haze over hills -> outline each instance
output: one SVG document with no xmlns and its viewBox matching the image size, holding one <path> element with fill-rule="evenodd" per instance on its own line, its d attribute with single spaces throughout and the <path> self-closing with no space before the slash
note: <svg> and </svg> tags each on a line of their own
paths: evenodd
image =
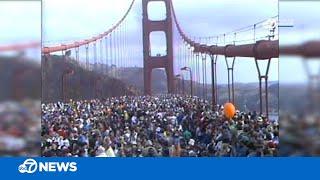
<svg viewBox="0 0 320 180">
<path fill-rule="evenodd" d="M 132 87 L 128 86 L 119 80 L 106 75 L 102 75 L 98 73 L 86 70 L 79 66 L 74 60 L 64 61 L 61 56 L 51 56 L 51 58 L 46 65 L 42 64 L 42 70 L 40 64 L 28 59 L 26 59 L 20 56 L 9 57 L 5 56 L 0 56 L 0 101 L 11 100 L 22 100 L 26 98 L 31 99 L 38 99 L 42 98 L 42 102 L 55 102 L 63 100 L 62 87 L 62 74 L 70 69 L 73 70 L 73 75 L 65 75 L 65 97 L 73 99 L 92 99 L 98 97 L 110 97 L 124 95 L 134 95 L 138 92 Z"/>
<path fill-rule="evenodd" d="M 248 110 L 252 111 L 254 110 L 258 110 L 259 106 L 259 83 L 235 83 L 235 97 L 236 105 L 239 109 L 244 110 Z M 143 69 L 139 67 L 133 67 L 121 70 L 120 77 L 123 82 L 130 85 L 135 86 L 143 93 Z M 162 94 L 167 92 L 166 75 L 164 69 L 154 69 L 152 76 L 152 92 L 155 94 Z M 269 96 L 270 110 L 278 110 L 278 90 L 279 82 L 269 82 Z M 219 104 L 223 104 L 228 101 L 228 88 L 227 84 L 219 84 L 218 87 L 218 100 Z M 194 90 L 195 91 L 194 95 L 202 97 L 202 84 L 196 83 L 194 81 L 194 89 L 198 89 L 198 91 Z M 185 92 L 190 94 L 190 81 L 185 81 Z M 211 85 L 207 83 L 207 98 L 211 100 Z"/>
<path fill-rule="evenodd" d="M 45 61 L 43 57 L 43 59 L 42 84 L 43 98 L 42 96 L 43 101 L 48 102 L 54 102 L 58 100 L 62 100 L 63 95 L 64 96 L 68 99 L 88 99 L 99 98 L 114 97 L 124 95 L 137 95 L 133 87 L 127 85 L 123 82 L 108 75 L 99 73 L 99 72 L 87 70 L 81 67 L 75 60 L 68 58 L 65 61 L 62 56 L 52 55 L 54 56 L 50 56 L 50 60 Z M 61 92 L 63 87 L 65 90 L 65 95 Z M 64 76 L 64 84 L 61 82 Z"/>
<path fill-rule="evenodd" d="M 117 79 L 109 75 L 102 75 L 98 72 L 88 71 L 79 66 L 77 62 L 72 59 L 66 61 L 62 61 L 62 56 L 51 56 L 51 60 L 46 63 L 42 72 L 42 80 L 43 102 L 53 102 L 62 100 L 62 84 L 61 82 L 62 74 L 70 69 L 74 71 L 72 75 L 65 75 L 65 97 L 75 99 L 90 99 L 98 97 L 110 97 L 124 95 L 143 95 L 143 70 L 141 67 L 123 68 L 119 68 L 116 73 L 120 79 Z M 15 93 L 12 89 L 14 89 L 13 77 L 12 73 L 19 69 L 23 69 L 28 73 L 22 78 L 18 79 L 20 88 L 18 91 L 24 94 L 28 97 L 35 97 L 40 98 L 41 92 L 41 80 L 40 76 L 41 70 L 40 65 L 36 65 L 29 61 L 18 61 L 17 58 L 6 59 L 2 57 L 0 63 L 1 92 L 0 97 L 9 96 Z M 258 83 L 235 83 L 235 97 L 236 105 L 240 110 L 249 111 L 258 110 L 259 106 L 259 98 Z M 152 86 L 153 94 L 162 94 L 167 92 L 167 88 L 166 75 L 163 69 L 154 69 L 152 79 Z M 269 103 L 271 112 L 278 110 L 278 100 L 279 82 L 269 82 Z M 281 99 L 280 104 L 287 107 L 294 108 L 299 102 L 299 98 L 303 97 L 303 88 L 290 93 L 295 94 L 289 99 Z M 228 101 L 228 89 L 226 84 L 218 85 L 218 103 L 222 104 Z M 194 94 L 202 98 L 202 84 L 194 83 Z M 186 93 L 190 93 L 190 81 L 185 81 L 185 89 Z M 207 85 L 207 99 L 211 100 L 211 85 Z M 285 91 L 291 87 L 282 86 L 281 90 Z M 104 77 L 99 79 L 99 76 Z"/>
<path fill-rule="evenodd" d="M 41 68 L 40 64 L 33 61 L 29 59 L 24 58 L 19 55 L 12 57 L 4 56 L 0 56 L 0 101 L 11 100 L 19 100 L 25 98 L 36 99 L 40 99 L 41 95 Z"/>
</svg>

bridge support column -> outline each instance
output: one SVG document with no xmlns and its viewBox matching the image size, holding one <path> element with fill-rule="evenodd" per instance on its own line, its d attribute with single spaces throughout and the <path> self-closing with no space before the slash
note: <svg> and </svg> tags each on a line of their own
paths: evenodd
<svg viewBox="0 0 320 180">
<path fill-rule="evenodd" d="M 227 56 L 225 56 L 225 60 L 227 68 L 228 76 L 228 101 L 234 103 L 235 103 L 234 88 L 234 69 L 235 57 L 232 58 L 232 62 L 231 67 L 228 62 Z M 231 83 L 231 88 L 230 86 Z"/>
<path fill-rule="evenodd" d="M 269 111 L 268 104 L 269 106 L 268 99 L 268 77 L 270 66 L 271 59 L 268 59 L 267 62 L 267 67 L 266 71 L 264 75 L 262 74 L 258 63 L 258 59 L 255 58 L 255 62 L 257 71 L 258 71 L 259 85 L 259 92 L 260 110 L 260 114 L 264 113 L 263 112 L 263 98 L 262 85 L 262 81 L 264 78 L 265 92 L 265 107 L 266 111 L 265 111 L 267 119 L 269 116 Z"/>
<path fill-rule="evenodd" d="M 172 25 L 171 4 L 171 0 L 142 0 L 143 18 L 143 44 L 144 66 L 144 93 L 151 96 L 151 83 L 152 69 L 159 68 L 164 68 L 166 72 L 167 78 L 168 93 L 174 93 L 174 83 L 173 60 L 173 40 Z M 151 56 L 150 49 L 150 33 L 154 31 L 160 31 L 164 32 L 166 36 L 167 54 L 163 56 Z M 148 15 L 148 3 L 152 1 L 161 1 L 165 3 L 166 9 L 166 15 L 167 15 L 166 19 L 158 21 L 153 21 L 149 20 Z"/>
<path fill-rule="evenodd" d="M 308 97 L 306 97 L 310 99 L 308 99 L 307 110 L 311 113 L 318 113 L 319 111 L 320 105 L 320 71 L 316 72 L 312 72 L 310 64 L 307 62 L 312 60 L 305 59 L 303 62 L 304 68 L 308 78 Z"/>
<path fill-rule="evenodd" d="M 211 72 L 212 76 L 211 74 L 212 80 L 212 107 L 214 111 L 217 110 L 216 107 L 218 102 L 216 101 L 218 101 L 217 94 L 217 71 L 216 67 L 217 65 L 217 61 L 218 55 L 212 55 L 214 54 L 210 55 L 211 59 Z"/>
</svg>

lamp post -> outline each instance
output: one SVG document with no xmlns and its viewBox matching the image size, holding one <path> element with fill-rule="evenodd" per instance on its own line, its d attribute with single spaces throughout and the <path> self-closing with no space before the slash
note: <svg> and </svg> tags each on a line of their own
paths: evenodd
<svg viewBox="0 0 320 180">
<path fill-rule="evenodd" d="M 190 67 L 184 67 L 180 69 L 183 71 L 189 71 L 190 75 L 190 91 L 192 97 L 193 95 L 193 82 L 192 71 Z"/>
<path fill-rule="evenodd" d="M 94 98 L 101 98 L 102 96 L 102 92 L 100 87 L 99 89 L 99 84 L 101 83 L 102 85 L 102 79 L 99 75 L 99 77 L 95 78 L 94 85 Z M 101 88 L 101 85 L 100 86 Z"/>
<path fill-rule="evenodd" d="M 74 74 L 74 70 L 68 65 L 68 66 L 62 73 L 62 84 L 61 88 L 62 94 L 62 101 L 66 101 L 67 100 L 66 89 L 66 81 L 65 83 L 66 79 L 66 76 L 69 76 Z M 70 58 L 71 52 L 71 50 L 67 50 L 66 52 L 62 51 L 63 61 L 66 61 L 66 59 Z"/>
<path fill-rule="evenodd" d="M 184 82 L 184 78 L 182 74 L 177 74 L 179 75 L 175 75 L 177 76 L 175 77 L 179 79 L 181 76 L 182 82 L 182 93 L 184 96 L 185 92 Z"/>
<path fill-rule="evenodd" d="M 62 87 L 61 85 L 62 93 L 62 99 L 64 102 L 67 101 L 67 96 L 65 91 L 66 89 L 65 90 L 66 82 L 65 83 L 66 79 L 65 80 L 66 76 L 68 76 L 74 74 L 74 69 L 73 71 L 70 67 L 69 69 L 65 70 L 62 75 Z"/>
<path fill-rule="evenodd" d="M 114 64 L 112 64 L 110 68 L 111 68 L 111 77 L 112 75 L 115 79 L 116 77 L 116 70 L 117 66 Z M 113 71 L 113 72 L 112 73 L 112 71 Z"/>
<path fill-rule="evenodd" d="M 207 99 L 206 98 L 207 93 L 206 88 L 206 56 L 208 56 L 204 53 L 201 53 L 202 61 L 202 83 L 203 93 L 202 91 L 203 95 L 203 100 Z"/>
<path fill-rule="evenodd" d="M 176 83 L 176 94 L 179 94 L 180 92 L 180 88 L 181 90 L 179 79 L 180 75 L 176 75 L 175 77 Z"/>
</svg>

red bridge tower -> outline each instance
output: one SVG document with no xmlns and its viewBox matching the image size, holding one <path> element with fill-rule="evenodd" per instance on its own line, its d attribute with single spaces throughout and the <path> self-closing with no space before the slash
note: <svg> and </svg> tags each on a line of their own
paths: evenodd
<svg viewBox="0 0 320 180">
<path fill-rule="evenodd" d="M 156 68 L 164 68 L 166 72 L 167 77 L 167 81 L 168 93 L 174 93 L 174 83 L 173 60 L 173 38 L 172 27 L 171 4 L 171 0 L 142 0 L 143 18 L 143 44 L 144 66 L 144 93 L 151 96 L 151 84 L 152 70 Z M 166 39 L 166 55 L 162 56 L 151 56 L 150 49 L 150 34 L 154 31 L 161 31 L 165 33 Z M 153 21 L 149 19 L 148 14 L 148 3 L 152 1 L 160 1 L 164 2 L 166 9 L 166 19 L 158 21 Z"/>
</svg>

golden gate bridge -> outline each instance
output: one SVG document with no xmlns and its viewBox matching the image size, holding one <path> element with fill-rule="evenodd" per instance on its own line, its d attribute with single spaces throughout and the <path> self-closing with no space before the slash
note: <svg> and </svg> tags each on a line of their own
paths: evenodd
<svg viewBox="0 0 320 180">
<path fill-rule="evenodd" d="M 225 61 L 227 67 L 218 67 L 221 68 L 226 68 L 228 73 L 228 101 L 234 103 L 236 102 L 234 82 L 235 76 L 234 74 L 235 62 L 238 57 L 243 57 L 252 58 L 253 63 L 255 63 L 257 72 L 251 72 L 256 75 L 259 82 L 259 105 L 260 113 L 265 113 L 268 117 L 268 79 L 270 64 L 271 60 L 278 58 L 279 54 L 309 57 L 319 57 L 319 41 L 308 42 L 301 45 L 282 47 L 279 49 L 277 16 L 271 17 L 265 20 L 231 31 L 212 36 L 202 37 L 192 37 L 188 35 L 180 24 L 173 3 L 169 0 L 163 0 L 166 8 L 166 19 L 158 21 L 148 20 L 148 7 L 149 0 L 142 0 L 142 7 L 143 12 L 142 23 L 143 52 L 144 89 L 144 93 L 151 96 L 151 83 L 152 69 L 159 68 L 164 68 L 167 76 L 167 81 L 168 93 L 178 93 L 180 85 L 176 82 L 177 78 L 183 78 L 179 71 L 189 71 L 190 89 L 190 95 L 201 94 L 203 99 L 207 99 L 207 90 L 206 85 L 211 83 L 211 101 L 214 108 L 216 104 L 219 94 L 217 87 L 217 60 Z M 47 64 L 52 58 L 52 54 L 60 52 L 65 61 L 70 59 L 71 52 L 75 55 L 74 59 L 86 69 L 90 71 L 95 71 L 99 69 L 101 75 L 96 77 L 93 84 L 92 90 L 96 98 L 101 98 L 97 92 L 102 91 L 101 86 L 99 84 L 103 76 L 112 74 L 115 78 L 117 74 L 116 68 L 127 67 L 133 54 L 132 50 L 128 45 L 128 17 L 132 11 L 132 7 L 137 3 L 133 0 L 124 14 L 115 24 L 104 32 L 90 38 L 56 46 L 42 46 L 42 57 L 43 79 L 45 80 L 45 71 Z M 156 31 L 161 31 L 165 33 L 166 39 L 166 54 L 162 55 L 152 56 L 150 52 L 150 33 Z M 81 80 L 77 83 L 77 87 L 69 87 L 65 77 L 74 76 L 74 69 L 66 66 L 61 79 L 62 100 L 66 101 L 68 98 L 65 92 L 67 88 L 81 89 Z M 39 47 L 39 43 L 27 43 L 0 47 L 0 52 Z M 262 71 L 259 66 L 260 60 L 268 63 L 266 71 Z M 191 82 L 201 84 L 202 88 L 193 87 Z M 211 82 L 206 81 L 209 75 L 211 78 Z M 211 63 L 211 68 L 207 68 L 207 63 Z M 312 76 L 311 79 L 320 79 Z M 80 54 L 85 54 L 83 59 Z M 174 34 L 178 37 L 174 39 Z M 177 38 L 179 42 L 174 42 Z"/>
</svg>

